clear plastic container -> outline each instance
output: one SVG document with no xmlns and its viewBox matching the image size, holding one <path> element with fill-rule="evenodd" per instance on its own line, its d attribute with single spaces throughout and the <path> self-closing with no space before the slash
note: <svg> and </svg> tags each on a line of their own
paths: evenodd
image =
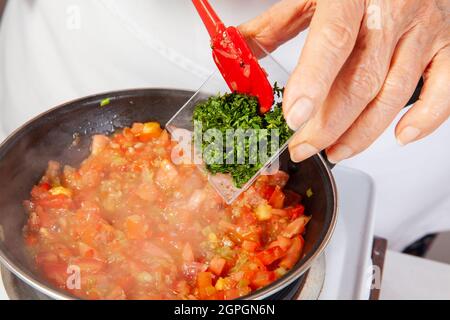
<svg viewBox="0 0 450 320">
<path fill-rule="evenodd" d="M 232 203 L 236 198 L 252 184 L 259 175 L 264 174 L 272 174 L 278 170 L 278 156 L 286 149 L 290 139 L 282 145 L 276 147 L 279 149 L 268 159 L 255 175 L 245 183 L 242 187 L 238 188 L 234 185 L 230 174 L 212 174 L 207 171 L 204 163 L 202 160 L 200 147 L 193 142 L 194 130 L 193 113 L 196 105 L 212 96 L 231 92 L 219 71 L 216 71 L 204 82 L 198 90 L 178 112 L 170 119 L 166 125 L 167 130 L 171 133 L 172 139 L 178 142 L 180 152 L 176 152 L 172 159 L 175 163 L 184 162 L 195 163 L 199 168 L 207 173 L 209 181 L 228 204 Z M 285 68 L 280 65 L 276 60 L 255 41 L 251 41 L 250 45 L 255 51 L 258 50 L 258 56 L 263 56 L 259 60 L 260 65 L 267 72 L 269 81 L 272 85 L 277 83 L 278 87 L 285 87 L 289 74 Z"/>
</svg>

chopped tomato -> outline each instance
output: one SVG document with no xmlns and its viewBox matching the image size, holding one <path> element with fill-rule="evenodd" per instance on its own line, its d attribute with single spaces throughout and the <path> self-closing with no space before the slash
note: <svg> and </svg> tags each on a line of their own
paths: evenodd
<svg viewBox="0 0 450 320">
<path fill-rule="evenodd" d="M 270 199 L 272 195 L 275 190 L 275 186 L 265 184 L 259 188 L 259 192 L 260 194 L 264 199 L 268 200 Z"/>
<path fill-rule="evenodd" d="M 45 190 L 47 190 L 47 191 L 51 189 L 51 184 L 47 183 L 48 182 L 44 182 L 42 183 L 38 186 Z"/>
<path fill-rule="evenodd" d="M 271 283 L 275 280 L 275 275 L 273 271 L 257 271 L 251 282 L 252 287 L 256 288 L 254 289 L 260 288 L 266 286 Z"/>
<path fill-rule="evenodd" d="M 224 292 L 224 296 L 226 300 L 230 300 L 239 298 L 240 297 L 239 290 L 237 289 L 229 289 Z"/>
<path fill-rule="evenodd" d="M 288 211 L 291 217 L 291 219 L 295 219 L 303 215 L 305 210 L 304 206 L 300 204 L 298 204 L 293 207 L 288 209 Z"/>
<path fill-rule="evenodd" d="M 67 272 L 67 265 L 66 263 L 58 262 L 46 262 L 42 264 L 42 269 L 47 278 L 55 284 L 60 287 L 65 287 L 69 275 Z"/>
<path fill-rule="evenodd" d="M 199 287 L 198 291 L 199 293 L 199 297 L 206 300 L 209 299 L 214 299 L 217 292 L 217 291 L 214 286 L 210 285 L 202 287 Z"/>
<path fill-rule="evenodd" d="M 68 197 L 64 195 L 57 195 L 53 196 L 50 196 L 36 201 L 37 204 L 43 207 L 53 208 L 57 209 L 60 208 L 67 209 L 71 206 L 72 202 L 72 200 Z"/>
<path fill-rule="evenodd" d="M 304 239 L 300 236 L 296 236 L 298 237 L 293 238 L 291 247 L 288 250 L 285 257 L 282 259 L 279 265 L 287 269 L 291 269 L 297 262 L 299 259 L 303 249 Z"/>
<path fill-rule="evenodd" d="M 260 246 L 258 242 L 254 241 L 246 240 L 244 240 L 242 244 L 242 248 L 247 251 L 250 252 L 255 252 L 259 246 Z"/>
<path fill-rule="evenodd" d="M 270 244 L 269 243 L 269 248 L 277 247 L 277 246 L 281 248 L 284 251 L 288 250 L 288 249 L 291 245 L 291 239 L 282 236 L 278 236 L 277 239 Z"/>
<path fill-rule="evenodd" d="M 198 273 L 202 272 L 206 270 L 207 270 L 207 266 L 205 264 L 198 262 L 194 262 L 196 261 L 189 263 L 184 263 L 182 266 L 182 271 L 184 275 L 187 279 L 195 279 Z"/>
<path fill-rule="evenodd" d="M 276 186 L 274 191 L 271 196 L 269 200 L 269 203 L 273 208 L 278 209 L 282 209 L 284 204 L 285 196 L 283 192 L 279 186 Z"/>
<path fill-rule="evenodd" d="M 209 268 L 215 275 L 220 276 L 224 270 L 226 264 L 226 260 L 217 256 L 213 258 L 210 263 Z"/>
<path fill-rule="evenodd" d="M 199 288 L 202 288 L 212 286 L 212 274 L 209 272 L 199 272 L 197 275 L 197 284 Z"/>
<path fill-rule="evenodd" d="M 266 266 L 271 264 L 285 255 L 285 251 L 280 248 L 279 246 L 275 246 L 260 252 L 255 256 Z"/>
<path fill-rule="evenodd" d="M 34 198 L 40 199 L 40 198 L 48 196 L 48 190 L 52 189 L 51 188 L 51 186 L 49 183 L 45 182 L 33 187 L 33 188 L 31 191 L 31 196 Z"/>
<path fill-rule="evenodd" d="M 238 223 L 242 225 L 252 225 L 256 223 L 257 221 L 257 219 L 251 208 L 250 208 L 246 206 L 241 209 L 239 222 Z"/>
<path fill-rule="evenodd" d="M 305 230 L 306 225 L 309 221 L 312 218 L 305 216 L 301 216 L 289 224 L 282 233 L 282 235 L 286 237 L 291 238 L 296 235 L 303 234 Z"/>
</svg>

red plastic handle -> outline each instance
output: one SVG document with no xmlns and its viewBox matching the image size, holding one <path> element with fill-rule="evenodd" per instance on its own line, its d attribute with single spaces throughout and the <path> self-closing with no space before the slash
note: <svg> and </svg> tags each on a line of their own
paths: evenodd
<svg viewBox="0 0 450 320">
<path fill-rule="evenodd" d="M 232 92 L 238 92 L 255 96 L 259 99 L 261 114 L 270 110 L 273 104 L 273 91 L 266 74 L 257 61 L 242 35 L 236 27 L 230 27 L 226 28 L 224 24 L 217 15 L 207 0 L 192 0 L 192 1 L 202 20 L 211 38 L 211 44 L 214 60 L 224 79 Z"/>
<path fill-rule="evenodd" d="M 192 0 L 192 1 L 204 24 L 205 25 L 210 36 L 212 38 L 225 30 L 225 25 L 218 16 L 207 0 Z"/>
</svg>

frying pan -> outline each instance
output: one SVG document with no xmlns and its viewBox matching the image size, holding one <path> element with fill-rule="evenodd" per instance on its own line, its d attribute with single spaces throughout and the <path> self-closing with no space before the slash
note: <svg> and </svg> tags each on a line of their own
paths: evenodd
<svg viewBox="0 0 450 320">
<path fill-rule="evenodd" d="M 27 219 L 27 214 L 22 205 L 23 201 L 29 198 L 31 188 L 37 183 L 44 173 L 49 160 L 55 160 L 73 166 L 79 165 L 89 154 L 91 136 L 95 134 L 109 134 L 134 122 L 157 121 L 164 125 L 171 117 L 194 93 L 189 91 L 165 89 L 137 89 L 99 94 L 70 102 L 48 111 L 31 120 L 8 137 L 0 146 L 0 232 L 0 260 L 8 269 L 25 282 L 50 298 L 59 299 L 73 299 L 74 297 L 51 284 L 41 276 L 26 252 L 22 234 L 22 229 Z M 288 273 L 270 285 L 248 295 L 244 299 L 258 299 L 269 298 L 299 278 L 323 252 L 332 235 L 336 223 L 337 213 L 337 196 L 335 183 L 328 163 L 320 154 L 297 164 L 290 162 L 287 150 L 280 158 L 280 167 L 291 175 L 287 187 L 303 195 L 310 187 L 314 196 L 304 199 L 306 211 L 314 217 L 308 225 L 305 241 L 304 255 Z M 110 98 L 110 103 L 105 107 L 100 107 L 100 101 Z M 74 134 L 79 138 L 79 144 L 73 146 Z"/>
</svg>

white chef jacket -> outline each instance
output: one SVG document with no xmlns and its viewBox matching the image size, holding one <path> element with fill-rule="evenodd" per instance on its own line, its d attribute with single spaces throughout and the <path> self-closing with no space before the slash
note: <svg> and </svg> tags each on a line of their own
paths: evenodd
<svg viewBox="0 0 450 320">
<path fill-rule="evenodd" d="M 9 0 L 0 29 L 0 133 L 7 134 L 37 114 L 66 101 L 91 94 L 107 91 L 141 87 L 164 87 L 196 90 L 215 68 L 210 54 L 208 34 L 189 0 Z M 376 214 L 376 234 L 388 238 L 391 249 L 400 249 L 426 233 L 450 229 L 450 122 L 447 122 L 438 132 L 421 142 L 402 148 L 395 143 L 392 126 L 367 152 L 343 163 L 346 165 L 364 170 L 374 178 L 377 191 L 375 206 Z M 228 0 L 224 1 L 212 0 L 213 5 L 227 24 L 238 24 L 253 17 L 269 7 L 276 0 Z M 294 67 L 305 38 L 304 33 L 275 52 L 274 56 L 289 70 Z"/>
</svg>

